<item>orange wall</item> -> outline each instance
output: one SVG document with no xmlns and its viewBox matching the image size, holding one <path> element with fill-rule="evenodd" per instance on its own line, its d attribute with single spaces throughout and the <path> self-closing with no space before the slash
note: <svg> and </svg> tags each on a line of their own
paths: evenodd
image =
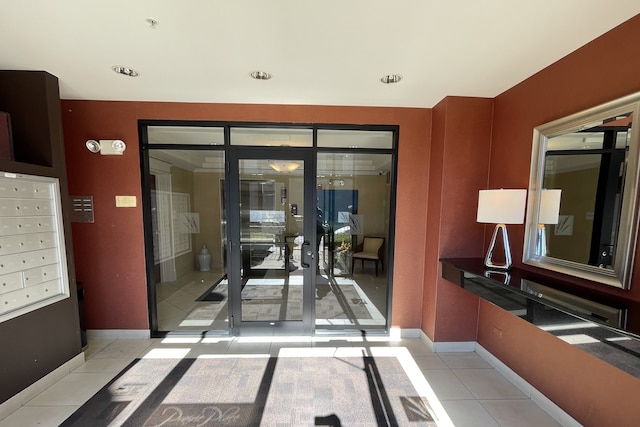
<svg viewBox="0 0 640 427">
<path fill-rule="evenodd" d="M 489 188 L 528 188 L 533 127 L 640 90 L 640 44 L 629 41 L 640 39 L 640 15 L 635 17 L 495 98 L 489 181 Z M 481 300 L 478 322 L 478 342 L 538 389 L 585 425 L 610 426 L 636 425 L 640 416 L 638 401 L 640 394 L 640 380 L 629 375 L 569 345 L 514 316 Z M 551 275 L 598 292 L 640 300 L 640 265 L 637 255 L 631 291 L 626 291 L 561 275 Z M 510 226 L 509 232 L 514 264 L 521 267 L 524 226 Z M 491 333 L 494 326 L 504 331 L 502 339 Z"/>
<path fill-rule="evenodd" d="M 640 90 L 640 44 L 628 42 L 640 39 L 640 15 L 638 15 L 495 98 L 495 109 L 489 188 L 528 188 L 533 131 L 534 127 Z M 640 301 L 640 264 L 636 256 L 633 287 L 627 291 L 585 281 L 573 280 L 587 288 Z M 524 236 L 524 225 L 509 228 L 514 265 L 521 266 Z"/>
<path fill-rule="evenodd" d="M 480 257 L 483 253 L 484 226 L 476 222 L 477 200 L 478 189 L 485 189 L 488 178 L 493 99 L 448 96 L 433 109 L 433 123 L 427 223 L 426 256 L 424 287 L 422 328 L 433 341 L 475 341 L 478 298 L 442 279 L 438 259 L 450 257 Z"/>
<path fill-rule="evenodd" d="M 270 105 L 119 102 L 63 100 L 62 111 L 70 195 L 93 195 L 95 207 L 95 223 L 74 223 L 72 227 L 78 280 L 83 282 L 86 293 L 87 325 L 88 329 L 149 329 L 145 272 L 142 212 L 140 203 L 141 185 L 137 120 L 144 119 L 322 123 L 373 124 L 392 124 L 400 126 L 399 143 L 394 285 L 392 316 L 392 325 L 407 328 L 419 328 L 421 322 L 422 281 L 415 278 L 424 276 L 426 217 L 431 113 L 430 109 Z M 117 139 L 126 141 L 128 147 L 123 156 L 103 156 L 90 153 L 84 146 L 86 139 Z M 115 195 L 135 195 L 139 200 L 136 208 L 115 208 Z"/>
</svg>

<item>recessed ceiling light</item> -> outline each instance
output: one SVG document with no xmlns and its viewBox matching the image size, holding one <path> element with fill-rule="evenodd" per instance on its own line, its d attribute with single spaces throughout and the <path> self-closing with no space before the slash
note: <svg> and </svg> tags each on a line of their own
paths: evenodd
<svg viewBox="0 0 640 427">
<path fill-rule="evenodd" d="M 116 73 L 131 77 L 136 77 L 140 75 L 137 71 L 127 67 L 121 66 L 113 66 L 112 69 Z"/>
<path fill-rule="evenodd" d="M 380 79 L 382 83 L 388 84 L 397 83 L 401 81 L 402 80 L 402 76 L 398 74 L 389 74 L 384 76 Z"/>
<path fill-rule="evenodd" d="M 159 24 L 159 22 L 153 18 L 148 18 L 144 20 L 150 25 L 148 26 L 152 29 L 156 29 Z"/>
<path fill-rule="evenodd" d="M 256 79 L 257 80 L 268 80 L 272 78 L 272 76 L 270 73 L 263 71 L 255 71 L 250 74 L 252 78 Z"/>
</svg>

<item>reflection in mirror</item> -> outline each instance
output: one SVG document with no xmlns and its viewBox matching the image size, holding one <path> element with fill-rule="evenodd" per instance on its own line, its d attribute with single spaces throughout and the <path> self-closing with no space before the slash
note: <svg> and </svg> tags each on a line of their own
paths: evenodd
<svg viewBox="0 0 640 427">
<path fill-rule="evenodd" d="M 541 193 L 539 214 L 537 219 L 538 225 L 538 234 L 536 244 L 536 255 L 542 256 L 548 254 L 547 236 L 548 230 L 546 229 L 546 225 L 559 223 L 559 215 L 562 189 L 543 189 Z"/>
<path fill-rule="evenodd" d="M 543 184 L 545 188 L 557 188 L 563 191 L 565 202 L 559 216 L 554 232 L 548 236 L 547 255 L 580 263 L 613 269 L 612 263 L 614 255 L 613 250 L 617 234 L 624 180 L 624 166 L 631 122 L 631 112 L 619 117 L 613 118 L 586 130 L 581 130 L 550 139 L 545 157 L 545 168 Z M 620 139 L 623 144 L 616 144 Z"/>
<path fill-rule="evenodd" d="M 638 114 L 640 95 L 636 94 L 536 128 L 534 134 L 527 225 L 523 261 L 528 264 L 557 271 L 623 288 L 628 288 L 635 247 L 637 224 L 636 196 L 638 176 L 638 140 L 632 131 L 634 115 Z M 547 198 L 555 193 L 553 202 Z"/>
<path fill-rule="evenodd" d="M 534 296 L 544 302 L 549 303 L 566 311 L 573 313 L 584 319 L 594 321 L 597 323 L 608 325 L 618 328 L 625 329 L 627 325 L 627 309 L 615 307 L 603 304 L 599 302 L 584 298 L 547 286 L 525 279 L 521 279 L 521 290 Z"/>
</svg>

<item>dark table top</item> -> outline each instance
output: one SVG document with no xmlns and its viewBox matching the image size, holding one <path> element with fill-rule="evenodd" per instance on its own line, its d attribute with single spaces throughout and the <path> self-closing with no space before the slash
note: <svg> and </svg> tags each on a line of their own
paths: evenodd
<svg viewBox="0 0 640 427">
<path fill-rule="evenodd" d="M 478 258 L 462 258 L 458 259 L 442 259 L 442 277 L 546 331 L 582 349 L 635 376 L 640 378 L 640 326 L 637 321 L 640 315 L 640 303 L 608 295 L 602 296 L 590 291 L 581 292 L 573 285 L 525 270 L 513 268 L 506 272 L 485 269 L 483 260 Z"/>
</svg>

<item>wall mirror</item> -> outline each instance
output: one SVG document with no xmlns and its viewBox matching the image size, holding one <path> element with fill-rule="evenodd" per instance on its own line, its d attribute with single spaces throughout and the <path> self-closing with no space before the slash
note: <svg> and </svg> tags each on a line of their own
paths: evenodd
<svg viewBox="0 0 640 427">
<path fill-rule="evenodd" d="M 638 225 L 637 204 L 640 123 L 634 126 L 634 119 L 639 116 L 640 92 L 540 126 L 534 130 L 523 260 L 526 264 L 555 271 L 625 289 L 630 288 Z"/>
</svg>

